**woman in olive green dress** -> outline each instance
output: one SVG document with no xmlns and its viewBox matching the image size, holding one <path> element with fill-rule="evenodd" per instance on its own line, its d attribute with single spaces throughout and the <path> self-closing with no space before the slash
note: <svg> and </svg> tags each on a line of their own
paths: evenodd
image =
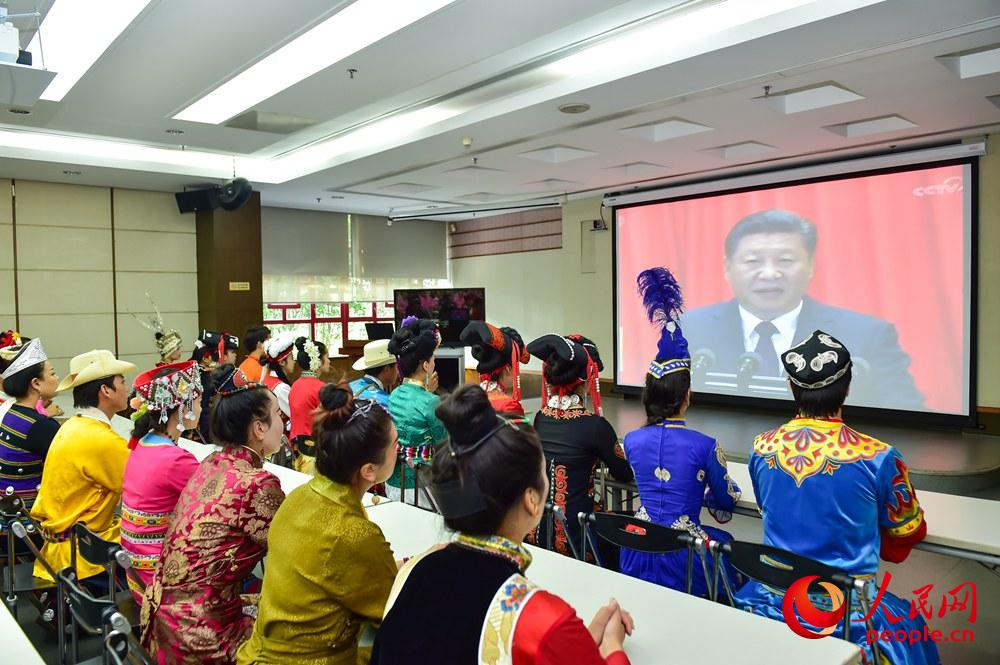
<svg viewBox="0 0 1000 665">
<path fill-rule="evenodd" d="M 317 436 L 316 476 L 290 493 L 272 519 L 268 540 L 269 551 L 257 617 L 252 634 L 237 652 L 237 663 L 305 663 L 319 665 L 354 665 L 358 661 L 358 638 L 364 626 L 380 623 L 398 566 L 380 528 L 369 520 L 361 500 L 366 491 L 389 477 L 395 465 L 396 429 L 387 412 L 374 401 L 354 399 L 350 391 L 331 384 L 322 388 L 313 431 Z"/>
</svg>

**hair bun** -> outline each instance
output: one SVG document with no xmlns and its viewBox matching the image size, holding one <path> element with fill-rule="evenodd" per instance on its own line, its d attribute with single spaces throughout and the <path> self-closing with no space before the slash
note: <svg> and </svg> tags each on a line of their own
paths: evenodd
<svg viewBox="0 0 1000 665">
<path fill-rule="evenodd" d="M 458 389 L 449 397 L 443 400 L 436 409 L 435 414 L 444 425 L 449 434 L 451 445 L 457 450 L 475 442 L 497 424 L 497 414 L 485 391 L 479 385 L 465 385 Z"/>
<path fill-rule="evenodd" d="M 332 427 L 342 427 L 350 417 L 354 410 L 354 400 L 352 392 L 346 388 L 346 384 L 326 384 L 320 391 L 320 404 L 315 411 L 314 422 L 315 426 Z"/>
</svg>

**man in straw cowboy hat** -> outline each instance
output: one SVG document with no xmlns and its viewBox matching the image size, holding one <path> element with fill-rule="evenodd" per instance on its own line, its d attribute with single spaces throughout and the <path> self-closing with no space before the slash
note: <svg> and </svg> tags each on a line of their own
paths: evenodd
<svg viewBox="0 0 1000 665">
<path fill-rule="evenodd" d="M 108 350 L 94 350 L 74 357 L 70 363 L 70 372 L 59 385 L 58 392 L 72 389 L 76 415 L 65 422 L 52 441 L 46 460 L 38 496 L 31 513 L 41 524 L 44 543 L 42 554 L 54 570 L 61 570 L 71 564 L 70 531 L 74 524 L 81 522 L 105 540 L 119 541 L 119 521 L 115 513 L 120 501 L 124 469 L 129 453 L 127 442 L 111 427 L 111 418 L 127 406 L 129 389 L 123 376 L 136 371 L 136 365 L 119 360 Z M 102 567 L 88 563 L 77 556 L 77 576 L 83 579 L 105 572 Z M 33 575 L 45 579 L 51 578 L 44 567 L 36 561 Z"/>
<path fill-rule="evenodd" d="M 369 341 L 364 347 L 363 356 L 353 364 L 353 369 L 365 372 L 363 376 L 351 382 L 349 387 L 353 394 L 357 398 L 374 400 L 388 410 L 389 406 L 389 393 L 399 380 L 399 375 L 396 362 L 396 357 L 388 352 L 389 339 Z"/>
</svg>

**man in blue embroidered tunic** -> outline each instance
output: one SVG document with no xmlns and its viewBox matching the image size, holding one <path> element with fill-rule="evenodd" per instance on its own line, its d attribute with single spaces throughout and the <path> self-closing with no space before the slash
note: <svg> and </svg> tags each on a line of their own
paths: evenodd
<svg viewBox="0 0 1000 665">
<path fill-rule="evenodd" d="M 842 421 L 842 406 L 850 389 L 852 365 L 850 352 L 838 339 L 818 329 L 781 356 L 799 414 L 785 425 L 756 437 L 748 467 L 763 521 L 765 543 L 821 562 L 861 578 L 875 578 L 880 558 L 894 563 L 902 562 L 926 534 L 926 523 L 901 454 L 887 443 L 853 430 Z M 886 592 L 872 618 L 873 630 L 924 629 L 924 620 L 918 613 L 913 617 L 908 603 Z M 782 621 L 783 591 L 752 581 L 735 595 L 739 607 Z M 895 665 L 939 663 L 936 647 L 932 642 L 908 644 L 887 641 L 878 643 L 884 660 Z M 871 647 L 867 645 L 860 603 L 854 602 L 851 609 L 851 639 L 861 645 L 866 663 L 874 662 Z M 830 606 L 830 598 L 822 594 L 809 594 L 816 607 Z M 876 584 L 869 584 L 868 601 L 874 601 Z M 842 636 L 842 621 L 832 635 Z"/>
</svg>

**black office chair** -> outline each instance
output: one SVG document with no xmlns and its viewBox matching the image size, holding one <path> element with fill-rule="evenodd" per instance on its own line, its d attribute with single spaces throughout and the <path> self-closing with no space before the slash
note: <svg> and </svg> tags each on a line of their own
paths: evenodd
<svg viewBox="0 0 1000 665">
<path fill-rule="evenodd" d="M 69 609 L 72 625 L 72 663 L 79 663 L 79 652 L 76 627 L 80 626 L 85 632 L 101 634 L 105 646 L 103 654 L 97 658 L 86 661 L 89 665 L 98 663 L 122 665 L 127 662 L 152 663 L 149 657 L 132 636 L 130 623 L 111 599 L 95 598 L 77 583 L 76 575 L 71 568 L 66 568 L 58 574 L 59 584 Z M 67 663 L 64 657 L 62 662 Z"/>
<path fill-rule="evenodd" d="M 551 502 L 546 502 L 540 522 L 535 534 L 535 545 L 542 547 L 550 551 L 555 551 L 555 536 L 557 523 L 562 526 L 564 533 L 569 534 L 566 515 L 564 510 Z M 572 539 L 567 537 L 566 541 L 569 547 L 571 555 L 576 559 L 581 559 L 580 553 Z"/>
<path fill-rule="evenodd" d="M 866 581 L 855 577 L 842 570 L 782 549 L 766 545 L 739 541 L 713 542 L 710 547 L 715 557 L 713 579 L 718 580 L 724 557 L 743 574 L 768 586 L 783 591 L 802 577 L 811 576 L 819 577 L 814 583 L 828 582 L 843 590 L 845 606 L 843 640 L 850 641 L 850 632 L 852 599 L 856 594 L 863 613 L 867 615 L 870 609 L 866 592 Z M 721 574 L 722 580 L 729 604 L 735 607 L 733 592 L 726 575 Z M 881 661 L 877 643 L 871 642 L 876 664 Z M 866 626 L 869 631 L 873 628 L 869 619 Z"/>
<path fill-rule="evenodd" d="M 109 598 L 114 599 L 116 591 L 123 586 L 118 583 L 118 568 L 129 569 L 132 565 L 131 559 L 118 542 L 105 540 L 101 538 L 82 523 L 77 523 L 72 527 L 71 550 L 71 564 L 73 571 L 77 570 L 76 564 L 78 555 L 91 564 L 105 567 L 108 573 L 108 580 Z"/>
<path fill-rule="evenodd" d="M 411 505 L 427 509 L 437 509 L 427 487 L 427 483 L 422 480 L 424 473 L 429 469 L 429 465 L 414 458 L 405 457 L 405 452 L 401 450 L 398 454 L 400 467 L 400 501 L 406 504 L 407 484 L 407 470 L 409 470 L 413 478 L 413 500 Z M 420 496 L 422 496 L 427 507 L 420 505 Z"/>
<path fill-rule="evenodd" d="M 711 597 L 710 577 L 705 555 L 707 548 L 706 541 L 683 530 L 674 529 L 628 515 L 617 513 L 579 513 L 583 545 L 590 543 L 599 565 L 601 564 L 593 536 L 594 531 L 601 538 L 617 546 L 648 553 L 663 554 L 687 549 L 687 558 L 685 580 L 685 591 L 690 595 L 692 588 L 694 556 L 698 556 L 706 584 Z"/>
<path fill-rule="evenodd" d="M 18 556 L 17 550 L 18 540 L 11 526 L 16 522 L 30 522 L 22 498 L 15 494 L 12 487 L 7 487 L 0 496 L 0 533 L 5 538 L 7 548 L 4 564 L 4 590 L 5 602 L 16 620 L 18 616 L 17 601 L 19 592 L 32 592 L 31 600 L 37 606 L 44 621 L 51 621 L 53 612 L 44 608 L 45 598 L 42 594 L 56 588 L 54 583 L 33 577 L 34 561 L 26 554 L 30 552 L 26 544 L 22 550 L 22 556 Z"/>
</svg>

